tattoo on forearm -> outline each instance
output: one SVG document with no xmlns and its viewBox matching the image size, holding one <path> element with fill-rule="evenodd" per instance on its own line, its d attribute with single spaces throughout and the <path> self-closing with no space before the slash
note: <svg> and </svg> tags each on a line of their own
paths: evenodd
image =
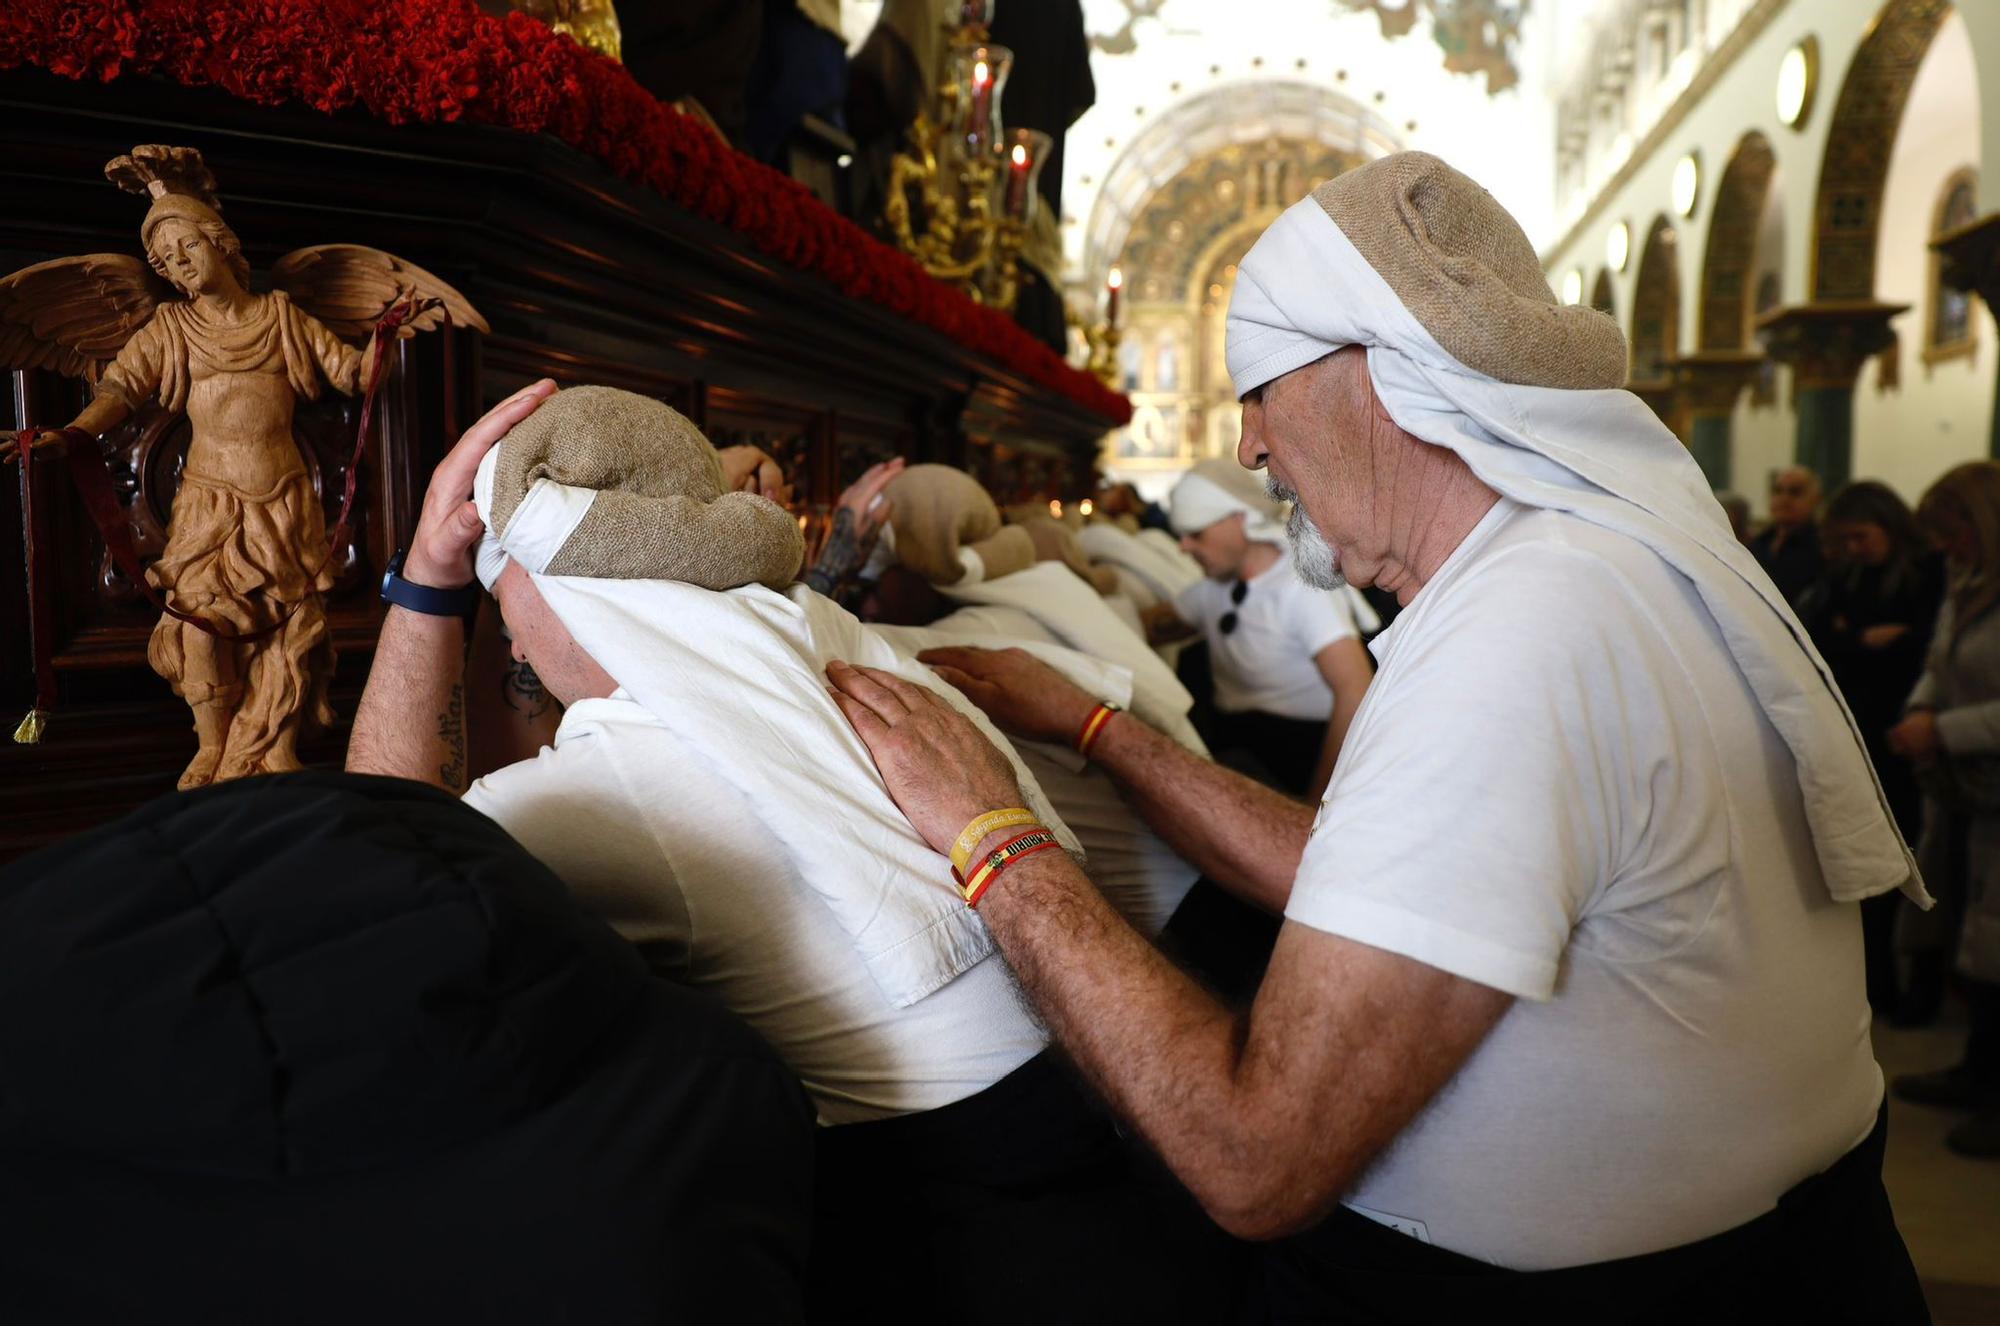
<svg viewBox="0 0 2000 1326">
<path fill-rule="evenodd" d="M 445 711 L 438 716 L 438 735 L 446 744 L 447 756 L 439 771 L 440 780 L 448 787 L 457 788 L 464 783 L 466 768 L 466 739 L 464 725 L 464 687 L 462 681 L 454 684 L 449 695 Z"/>
<path fill-rule="evenodd" d="M 501 688 L 503 700 L 509 708 L 530 719 L 536 719 L 547 713 L 555 704 L 536 672 L 527 662 L 510 660 L 503 671 Z"/>
</svg>

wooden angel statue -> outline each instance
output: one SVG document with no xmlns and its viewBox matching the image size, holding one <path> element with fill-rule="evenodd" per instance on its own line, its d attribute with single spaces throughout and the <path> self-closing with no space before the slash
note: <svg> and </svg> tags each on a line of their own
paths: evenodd
<svg viewBox="0 0 2000 1326">
<path fill-rule="evenodd" d="M 296 748 L 303 721 L 331 721 L 326 695 L 334 657 L 323 597 L 335 579 L 323 509 L 291 429 L 297 400 L 317 400 L 324 384 L 347 396 L 366 391 L 385 356 L 374 353 L 386 312 L 415 313 L 391 337 L 442 326 L 445 308 L 458 324 L 486 329 L 478 314 L 447 283 L 385 252 L 353 245 L 318 246 L 291 252 L 275 266 L 270 293 L 254 292 L 238 239 L 222 218 L 212 176 L 196 150 L 140 146 L 107 164 L 106 176 L 124 189 L 153 198 L 140 230 L 147 261 L 102 253 L 45 262 L 0 279 L 0 368 L 51 368 L 93 382 L 96 395 L 71 426 L 94 437 L 120 424 L 150 397 L 188 417 L 192 431 L 162 555 L 145 574 L 173 608 L 206 622 L 206 628 L 164 615 L 149 640 L 148 662 L 191 707 L 200 749 L 179 779 L 180 787 L 301 767 Z M 36 447 L 60 444 L 65 433 L 51 430 L 33 439 Z M 365 352 L 342 339 L 367 336 Z"/>
</svg>

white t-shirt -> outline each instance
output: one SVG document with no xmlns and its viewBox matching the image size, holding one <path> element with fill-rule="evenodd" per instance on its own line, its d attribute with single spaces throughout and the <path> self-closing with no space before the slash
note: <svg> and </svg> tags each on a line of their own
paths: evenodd
<svg viewBox="0 0 2000 1326">
<path fill-rule="evenodd" d="M 1294 883 L 1287 918 L 1417 960 L 1519 997 L 1456 1077 L 1346 1196 L 1349 1206 L 1451 1250 L 1523 1270 L 1575 1265 L 1656 1251 L 1716 1234 L 1768 1212 L 1782 1192 L 1832 1163 L 1869 1132 L 1882 1094 L 1863 989 L 1858 908 L 1830 901 L 1808 833 L 1791 754 L 1763 714 L 1691 584 L 1639 543 L 1563 514 L 1501 500 L 1375 645 L 1382 667 L 1357 715 Z"/>
<path fill-rule="evenodd" d="M 582 903 L 635 943 L 659 973 L 715 995 L 761 1034 L 805 1084 L 825 1125 L 856 1122 L 940 1107 L 989 1087 L 1045 1047 L 1046 1040 L 999 956 L 987 957 L 937 991 L 900 1010 L 891 1004 L 825 902 L 799 877 L 782 847 L 759 831 L 751 806 L 676 735 L 621 690 L 610 698 L 580 701 L 567 710 L 552 749 L 479 779 L 464 797 L 551 868 Z"/>
<path fill-rule="evenodd" d="M 1295 719 L 1321 721 L 1331 718 L 1335 697 L 1318 666 L 1317 657 L 1328 646 L 1357 634 L 1343 594 L 1315 589 L 1298 578 L 1289 551 L 1247 584 L 1241 604 L 1230 601 L 1237 580 L 1204 579 L 1184 589 L 1175 600 L 1176 611 L 1185 621 L 1200 628 L 1209 645 L 1216 708 L 1225 713 L 1258 711 Z M 1220 620 L 1233 610 L 1238 618 L 1234 631 L 1223 634 Z"/>
</svg>

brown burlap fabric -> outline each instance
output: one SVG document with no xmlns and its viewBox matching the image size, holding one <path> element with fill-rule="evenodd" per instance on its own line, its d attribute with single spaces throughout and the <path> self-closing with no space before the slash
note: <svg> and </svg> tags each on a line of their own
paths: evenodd
<svg viewBox="0 0 2000 1326">
<path fill-rule="evenodd" d="M 1324 183 L 1312 195 L 1368 263 L 1447 352 L 1470 369 L 1506 383 L 1568 389 L 1622 387 L 1627 375 L 1627 347 L 1615 319 L 1586 306 L 1565 306 L 1555 298 L 1531 244 L 1511 215 L 1478 184 L 1429 153 L 1406 151 L 1375 160 Z"/>
<path fill-rule="evenodd" d="M 923 464 L 908 467 L 885 489 L 894 505 L 891 521 L 898 560 L 934 585 L 951 585 L 963 578 L 964 570 L 958 556 L 960 547 L 970 548 L 982 558 L 986 580 L 995 579 L 1031 567 L 1036 559 L 1034 544 L 1026 532 L 1018 527 L 1004 526 L 997 506 L 978 481 L 962 471 L 945 465 Z"/>
<path fill-rule="evenodd" d="M 1026 532 L 1032 541 L 1036 560 L 1061 562 L 1103 595 L 1116 592 L 1118 588 L 1116 573 L 1110 567 L 1099 567 L 1091 562 L 1076 532 L 1065 522 L 1052 517 L 1044 505 L 1030 504 L 1007 509 L 1006 519 Z"/>
<path fill-rule="evenodd" d="M 726 491 L 717 451 L 688 419 L 657 400 L 610 388 L 585 385 L 558 392 L 505 435 L 495 465 L 491 520 L 504 545 L 507 526 L 531 486 L 541 478 L 598 492 L 588 512 L 545 569 L 546 574 L 600 578 L 674 580 L 717 591 L 757 582 L 780 589 L 794 579 L 804 555 L 798 523 L 778 505 L 758 495 Z"/>
</svg>

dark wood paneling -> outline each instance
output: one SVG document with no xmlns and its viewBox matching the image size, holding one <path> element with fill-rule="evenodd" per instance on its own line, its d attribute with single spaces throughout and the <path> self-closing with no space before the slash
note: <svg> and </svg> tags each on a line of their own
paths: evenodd
<svg viewBox="0 0 2000 1326">
<path fill-rule="evenodd" d="M 143 142 L 198 146 L 216 173 L 229 219 L 259 273 L 293 247 L 336 240 L 374 245 L 419 262 L 458 286 L 492 323 L 492 335 L 427 336 L 402 346 L 362 485 L 362 513 L 332 607 L 340 658 L 333 696 L 344 723 L 359 695 L 380 613 L 373 587 L 392 550 L 407 538 L 430 466 L 478 411 L 534 378 L 609 384 L 661 398 L 689 415 L 719 443 L 754 442 L 780 455 L 794 478 L 800 515 L 822 517 L 840 489 L 874 461 L 895 455 L 967 465 L 1006 499 L 1080 494 L 1089 484 L 1103 421 L 947 339 L 772 261 L 732 234 L 624 181 L 553 140 L 473 127 L 395 128 L 361 117 L 253 107 L 212 92 L 141 79 L 96 86 L 16 71 L 0 77 L 9 148 L 0 155 L 0 272 L 59 255 L 136 250 L 143 204 L 102 180 L 103 163 Z M 40 747 L 0 746 L 0 859 L 111 817 L 168 788 L 195 748 L 186 711 L 143 663 L 153 613 L 112 568 L 55 465 L 43 462 L 40 492 L 62 707 Z M 158 551 L 186 440 L 184 420 L 147 412 L 106 440 L 147 552 Z M 11 481 L 0 512 L 0 716 L 10 725 L 32 694 L 19 512 Z M 336 504 L 357 404 L 336 398 L 300 410 L 300 442 L 331 506 Z M 19 377 L 9 423 L 63 421 L 84 399 L 79 387 L 43 373 Z M 309 759 L 337 764 L 345 728 L 308 740 Z"/>
</svg>

